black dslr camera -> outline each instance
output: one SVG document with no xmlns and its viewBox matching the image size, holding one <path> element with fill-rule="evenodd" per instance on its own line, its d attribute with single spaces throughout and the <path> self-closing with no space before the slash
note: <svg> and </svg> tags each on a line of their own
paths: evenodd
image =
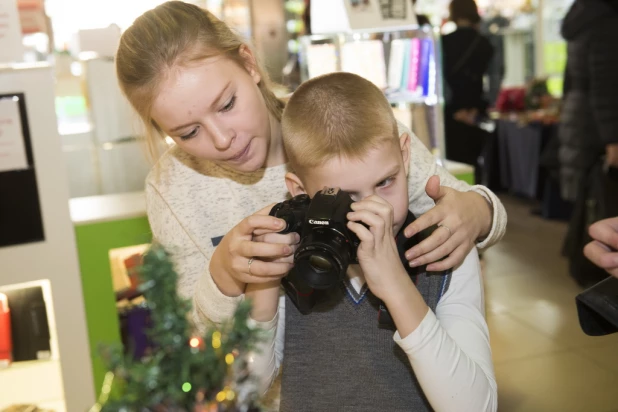
<svg viewBox="0 0 618 412">
<path fill-rule="evenodd" d="M 356 254 L 360 241 L 356 235 L 347 228 L 347 213 L 351 211 L 352 200 L 348 193 L 337 188 L 325 188 L 311 199 L 306 195 L 300 195 L 276 205 L 271 210 L 270 215 L 280 218 L 287 222 L 287 227 L 279 233 L 297 232 L 301 238 L 299 246 L 294 256 L 294 275 L 305 284 L 307 294 L 310 289 L 328 289 L 336 285 L 344 279 L 349 264 L 358 262 Z M 297 292 L 304 293 L 298 289 L 304 287 L 296 285 Z"/>
<path fill-rule="evenodd" d="M 348 193 L 337 188 L 325 188 L 311 199 L 306 195 L 300 195 L 281 203 L 276 204 L 270 211 L 270 215 L 283 219 L 288 224 L 280 233 L 299 233 L 301 240 L 294 256 L 294 269 L 281 281 L 287 295 L 302 314 L 309 314 L 327 290 L 344 280 L 349 264 L 358 263 L 357 252 L 360 242 L 356 234 L 347 228 L 347 213 L 351 211 L 352 200 Z M 395 238 L 400 259 L 413 281 L 423 268 L 411 268 L 406 264 L 405 251 L 421 240 L 421 233 L 408 239 L 400 232 Z M 381 327 L 392 327 L 394 323 L 384 304 L 380 302 L 378 310 L 378 322 Z M 407 226 L 415 220 L 414 215 L 409 212 L 403 227 Z"/>
</svg>

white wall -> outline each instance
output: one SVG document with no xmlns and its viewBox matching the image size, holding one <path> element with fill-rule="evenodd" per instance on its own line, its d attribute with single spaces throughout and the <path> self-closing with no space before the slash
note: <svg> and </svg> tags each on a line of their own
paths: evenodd
<svg viewBox="0 0 618 412">
<path fill-rule="evenodd" d="M 46 65 L 22 67 L 18 69 L 0 65 L 0 93 L 24 92 L 26 101 L 45 236 L 45 241 L 13 247 L 0 248 L 0 286 L 44 279 L 49 279 L 51 287 L 66 404 L 67 411 L 85 411 L 93 405 L 95 398 L 81 283 L 73 226 L 70 218 L 68 182 L 55 113 L 52 69 Z"/>
</svg>

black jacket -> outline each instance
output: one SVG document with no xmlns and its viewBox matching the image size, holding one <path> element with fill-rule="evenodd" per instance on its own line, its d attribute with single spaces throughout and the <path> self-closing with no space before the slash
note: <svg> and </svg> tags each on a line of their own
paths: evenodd
<svg viewBox="0 0 618 412">
<path fill-rule="evenodd" d="M 560 141 L 561 185 L 563 197 L 568 200 L 575 200 L 581 183 L 594 163 L 600 160 L 605 151 L 605 146 L 610 143 L 618 143 L 618 11 L 617 0 L 576 0 L 566 16 L 562 26 L 562 34 L 567 42 L 568 51 L 565 78 L 564 103 L 559 130 Z"/>
<path fill-rule="evenodd" d="M 443 68 L 444 78 L 450 88 L 452 96 L 451 102 L 447 102 L 447 112 L 454 112 L 460 109 L 468 109 L 475 108 L 482 112 L 486 111 L 487 103 L 484 98 L 483 77 L 487 71 L 494 51 L 492 46 L 485 36 L 481 34 L 474 28 L 462 27 L 442 38 L 443 56 Z"/>
</svg>

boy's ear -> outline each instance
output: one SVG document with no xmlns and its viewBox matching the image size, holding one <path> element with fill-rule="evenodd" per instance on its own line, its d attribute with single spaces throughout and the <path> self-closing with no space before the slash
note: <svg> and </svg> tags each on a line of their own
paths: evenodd
<svg viewBox="0 0 618 412">
<path fill-rule="evenodd" d="M 410 155 L 410 144 L 411 140 L 409 134 L 405 133 L 400 136 L 400 147 L 404 164 L 404 168 L 407 176 L 409 171 Z"/>
<path fill-rule="evenodd" d="M 285 176 L 285 181 L 289 192 L 293 197 L 302 194 L 306 194 L 303 183 L 299 177 L 295 173 L 288 172 Z"/>
</svg>

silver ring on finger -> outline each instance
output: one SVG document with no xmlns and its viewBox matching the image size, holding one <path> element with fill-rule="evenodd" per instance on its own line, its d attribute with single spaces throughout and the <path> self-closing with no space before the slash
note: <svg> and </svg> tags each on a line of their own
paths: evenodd
<svg viewBox="0 0 618 412">
<path fill-rule="evenodd" d="M 253 257 L 252 257 L 248 259 L 248 266 L 249 274 L 252 275 L 251 270 L 251 264 L 253 263 L 254 259 Z"/>
<path fill-rule="evenodd" d="M 449 239 L 452 235 L 452 230 L 447 226 L 443 224 L 439 224 L 438 227 L 441 227 L 446 229 L 447 231 L 448 229 L 449 235 Z"/>
</svg>

